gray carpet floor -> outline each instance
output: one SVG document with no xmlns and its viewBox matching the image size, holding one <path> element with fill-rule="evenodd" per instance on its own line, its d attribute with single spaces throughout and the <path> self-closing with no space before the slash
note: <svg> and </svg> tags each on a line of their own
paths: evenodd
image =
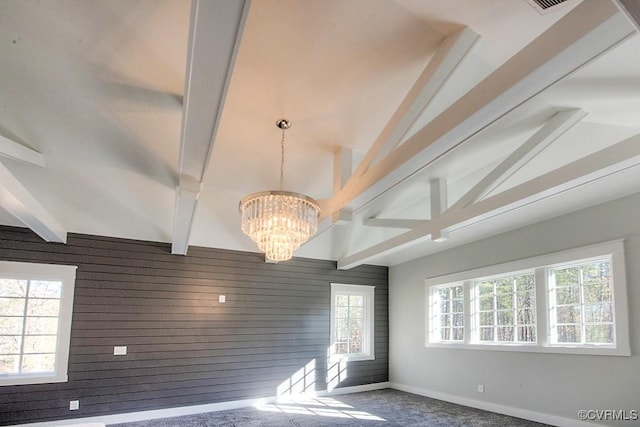
<svg viewBox="0 0 640 427">
<path fill-rule="evenodd" d="M 298 399 L 292 402 L 267 404 L 261 406 L 178 417 L 113 425 L 110 427 L 261 427 L 378 426 L 382 427 L 433 426 L 458 426 L 462 427 L 505 426 L 541 427 L 546 425 L 538 423 L 480 410 L 390 389 L 326 397 Z"/>
</svg>

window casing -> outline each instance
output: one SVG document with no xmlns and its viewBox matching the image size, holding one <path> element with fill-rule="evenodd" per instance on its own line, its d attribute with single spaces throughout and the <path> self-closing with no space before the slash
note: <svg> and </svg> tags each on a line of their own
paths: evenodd
<svg viewBox="0 0 640 427">
<path fill-rule="evenodd" d="M 69 266 L 0 261 L 0 386 L 60 382 L 66 382 L 75 276 L 76 266 Z"/>
<path fill-rule="evenodd" d="M 331 284 L 331 326 L 330 330 L 332 354 L 352 360 L 374 360 L 374 286 L 335 284 Z"/>
<path fill-rule="evenodd" d="M 518 351 L 614 355 L 630 355 L 628 314 L 623 241 L 620 240 L 454 274 L 426 280 L 427 310 L 427 346 Z M 447 312 L 441 312 L 444 306 L 436 304 L 441 290 L 452 286 L 462 287 L 464 310 L 464 340 L 451 340 L 442 334 L 440 320 Z"/>
</svg>

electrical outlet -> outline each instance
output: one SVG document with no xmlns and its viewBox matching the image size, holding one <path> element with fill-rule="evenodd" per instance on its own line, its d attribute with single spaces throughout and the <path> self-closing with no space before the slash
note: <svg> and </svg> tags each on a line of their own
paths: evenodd
<svg viewBox="0 0 640 427">
<path fill-rule="evenodd" d="M 224 295 L 219 295 L 219 303 L 225 303 L 226 301 L 226 296 Z"/>
<path fill-rule="evenodd" d="M 478 385 L 477 388 L 478 393 L 484 393 L 484 385 Z"/>
<path fill-rule="evenodd" d="M 71 400 L 69 403 L 69 410 L 78 410 L 79 408 L 79 400 Z"/>
<path fill-rule="evenodd" d="M 113 354 L 116 355 L 126 355 L 127 353 L 127 346 L 114 346 L 114 349 Z"/>
</svg>

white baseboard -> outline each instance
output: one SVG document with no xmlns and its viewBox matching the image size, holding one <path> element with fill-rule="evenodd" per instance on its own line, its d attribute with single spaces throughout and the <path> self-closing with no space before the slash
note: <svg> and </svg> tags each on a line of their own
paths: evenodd
<svg viewBox="0 0 640 427">
<path fill-rule="evenodd" d="M 181 416 L 192 415 L 209 412 L 213 412 L 248 407 L 276 402 L 278 397 L 273 396 L 268 398 L 249 399 L 181 407 L 119 414 L 45 422 L 13 425 L 13 427 L 103 427 L 109 424 L 115 424 Z M 384 382 L 357 386 L 338 388 L 331 390 L 316 391 L 308 395 L 322 397 L 376 390 L 389 388 L 389 382 Z"/>
<path fill-rule="evenodd" d="M 325 390 L 312 393 L 313 397 L 334 396 L 390 388 L 444 401 L 493 412 L 562 427 L 594 427 L 596 424 L 518 408 L 456 396 L 416 387 L 390 382 L 377 383 L 351 387 L 337 388 L 330 391 Z M 120 414 L 36 423 L 14 425 L 13 427 L 102 427 L 109 424 L 114 424 L 190 415 L 261 405 L 276 402 L 277 398 L 274 396 L 265 398 L 240 400 L 208 404 Z"/>
<path fill-rule="evenodd" d="M 321 396 L 338 395 L 355 393 L 369 391 L 385 389 L 390 388 L 390 382 L 380 382 L 382 383 L 377 383 L 355 386 L 339 388 L 336 388 L 330 391 L 325 390 L 323 391 L 316 392 L 316 396 Z"/>
<path fill-rule="evenodd" d="M 561 427 L 594 427 L 600 425 L 583 421 L 576 419 L 572 419 L 544 413 L 488 402 L 472 399 L 457 396 L 416 387 L 390 382 L 388 387 L 390 388 L 457 404 L 506 415 Z"/>
</svg>

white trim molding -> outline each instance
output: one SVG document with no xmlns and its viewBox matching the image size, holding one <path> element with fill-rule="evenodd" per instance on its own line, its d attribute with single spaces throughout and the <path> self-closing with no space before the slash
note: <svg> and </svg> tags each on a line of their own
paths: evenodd
<svg viewBox="0 0 640 427">
<path fill-rule="evenodd" d="M 102 427 L 106 425 L 150 420 L 180 416 L 185 416 L 226 410 L 243 408 L 262 405 L 279 401 L 275 395 L 270 397 L 240 400 L 182 407 L 126 413 L 91 417 L 15 425 L 12 427 Z M 305 395 L 315 397 L 332 396 L 391 388 L 389 382 L 382 382 L 357 386 L 336 388 L 331 391 L 324 390 L 308 393 Z"/>
</svg>

